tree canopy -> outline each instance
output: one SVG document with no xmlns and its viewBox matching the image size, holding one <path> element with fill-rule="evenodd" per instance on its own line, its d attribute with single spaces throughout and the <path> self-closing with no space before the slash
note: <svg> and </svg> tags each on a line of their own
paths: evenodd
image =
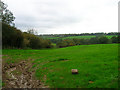
<svg viewBox="0 0 120 90">
<path fill-rule="evenodd" d="M 6 7 L 8 7 L 4 2 L 0 1 L 0 21 L 3 21 L 1 22 L 9 25 L 13 25 L 14 26 L 15 25 L 13 21 L 15 20 L 15 17 L 14 17 L 12 12 Z"/>
</svg>

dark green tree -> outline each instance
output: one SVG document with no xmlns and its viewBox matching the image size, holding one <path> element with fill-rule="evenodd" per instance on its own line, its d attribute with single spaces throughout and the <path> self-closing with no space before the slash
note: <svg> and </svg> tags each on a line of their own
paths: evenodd
<svg viewBox="0 0 120 90">
<path fill-rule="evenodd" d="M 92 37 L 94 38 L 90 38 L 89 42 L 92 44 L 98 44 L 99 42 L 99 41 L 98 37 Z"/>
<path fill-rule="evenodd" d="M 4 23 L 3 22 L 2 29 L 2 40 L 3 48 L 22 48 L 23 44 L 23 40 L 24 38 L 22 32 L 14 27 L 11 26 Z"/>
<path fill-rule="evenodd" d="M 107 37 L 103 36 L 101 37 L 99 37 L 99 43 L 102 44 L 107 44 L 109 40 Z"/>
<path fill-rule="evenodd" d="M 14 22 L 13 22 L 15 19 L 15 17 L 14 17 L 12 12 L 8 9 L 6 8 L 8 7 L 4 2 L 0 1 L 0 21 L 3 21 L 1 22 L 6 24 L 15 26 Z"/>
<path fill-rule="evenodd" d="M 111 38 L 112 42 L 113 43 L 117 43 L 118 41 L 118 37 L 114 36 Z"/>
<path fill-rule="evenodd" d="M 118 40 L 118 43 L 120 43 L 120 35 L 117 36 Z"/>
</svg>

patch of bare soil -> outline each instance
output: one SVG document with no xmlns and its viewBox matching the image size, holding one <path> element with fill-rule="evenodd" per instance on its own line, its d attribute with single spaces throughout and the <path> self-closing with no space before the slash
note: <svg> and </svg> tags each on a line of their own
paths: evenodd
<svg viewBox="0 0 120 90">
<path fill-rule="evenodd" d="M 40 80 L 36 80 L 33 76 L 35 72 L 34 70 L 29 70 L 32 68 L 32 64 L 27 62 L 28 61 L 22 61 L 17 64 L 4 64 L 2 68 L 3 69 L 2 71 L 2 75 L 3 81 L 5 84 L 6 85 L 2 88 L 48 88 L 48 86 L 45 86 Z"/>
</svg>

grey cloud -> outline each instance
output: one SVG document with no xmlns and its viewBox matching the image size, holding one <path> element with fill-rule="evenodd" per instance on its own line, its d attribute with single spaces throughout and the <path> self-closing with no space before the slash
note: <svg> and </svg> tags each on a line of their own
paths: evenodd
<svg viewBox="0 0 120 90">
<path fill-rule="evenodd" d="M 68 33 L 73 32 L 77 31 L 75 32 L 90 31 L 96 31 L 98 28 L 99 24 L 101 24 L 101 26 L 98 31 L 103 29 L 104 26 L 105 30 L 109 30 L 114 28 L 114 30 L 116 30 L 117 20 L 116 16 L 117 14 L 117 4 L 119 0 L 3 0 L 9 2 L 7 3 L 10 10 L 12 11 L 16 18 L 15 22 L 17 27 L 22 30 L 33 28 L 37 30 L 39 34 L 40 33 L 46 33 L 53 32 L 49 30 L 57 31 L 54 33 L 60 33 L 60 30 L 64 30 L 65 34 L 67 31 Z M 110 29 L 106 29 L 107 27 L 111 27 Z M 113 24 L 114 21 L 114 26 Z M 103 21 L 104 19 L 104 23 Z M 107 16 L 109 17 L 106 17 Z M 112 21 L 109 21 L 110 20 Z"/>
<path fill-rule="evenodd" d="M 45 29 L 49 28 L 60 27 L 61 25 L 65 25 L 73 23 L 80 21 L 76 19 L 77 18 L 69 17 L 58 17 L 54 19 L 50 18 L 52 19 L 48 18 L 49 19 L 45 18 L 44 20 L 44 18 L 36 20 L 36 18 L 30 18 L 29 20 L 29 16 L 28 18 L 23 18 L 19 21 L 16 22 L 19 27 L 21 26 L 24 27 L 35 27 L 39 28 L 37 27 L 42 28 L 47 28 Z"/>
<path fill-rule="evenodd" d="M 35 10 L 30 12 L 28 12 L 29 13 L 31 14 L 27 14 L 27 13 L 27 11 L 21 14 L 18 14 L 16 20 L 16 24 L 19 28 L 20 27 L 22 26 L 23 28 L 26 27 L 24 28 L 29 27 L 33 27 L 34 29 L 34 27 L 42 29 L 46 29 L 50 28 L 59 27 L 63 25 L 67 25 L 78 22 L 81 20 L 76 14 L 75 16 L 73 12 L 72 15 L 67 8 L 66 10 L 65 2 L 58 0 L 59 1 L 53 0 L 42 0 L 39 2 L 36 0 L 35 1 L 33 4 L 35 4 L 32 6 L 35 6 Z"/>
</svg>

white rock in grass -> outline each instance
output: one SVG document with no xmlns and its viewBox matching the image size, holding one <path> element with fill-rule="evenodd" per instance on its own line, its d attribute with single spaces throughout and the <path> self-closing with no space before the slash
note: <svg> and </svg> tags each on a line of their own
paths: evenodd
<svg viewBox="0 0 120 90">
<path fill-rule="evenodd" d="M 71 69 L 72 74 L 78 74 L 78 69 Z"/>
</svg>

